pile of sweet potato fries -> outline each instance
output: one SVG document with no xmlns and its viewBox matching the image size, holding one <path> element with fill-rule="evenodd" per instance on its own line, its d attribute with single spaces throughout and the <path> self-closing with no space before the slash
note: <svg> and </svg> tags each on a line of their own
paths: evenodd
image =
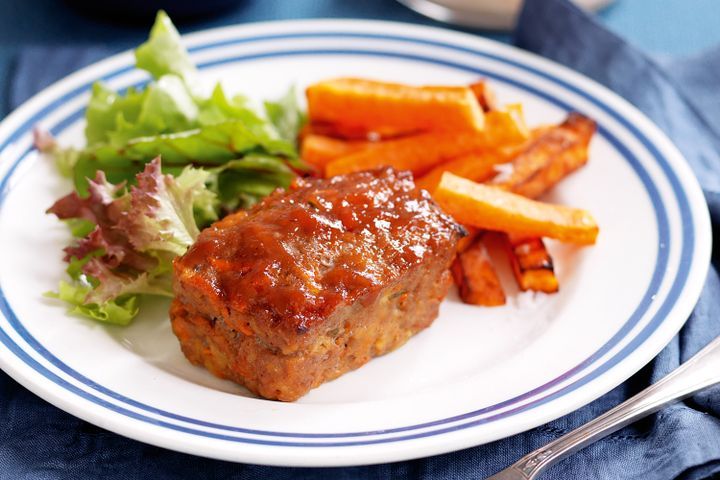
<svg viewBox="0 0 720 480">
<path fill-rule="evenodd" d="M 418 186 L 427 190 L 444 210 L 465 226 L 469 233 L 459 245 L 452 272 L 462 299 L 467 303 L 489 306 L 505 304 L 506 296 L 486 249 L 487 232 L 499 232 L 519 289 L 552 293 L 558 291 L 559 285 L 544 237 L 582 245 L 594 244 L 599 228 L 590 214 L 584 210 L 535 200 L 588 161 L 589 143 L 596 129 L 595 122 L 579 113 L 570 113 L 562 124 L 527 129 L 521 104 L 499 106 L 488 84 L 482 81 L 469 86 L 412 86 L 349 78 L 320 81 L 307 89 L 309 123 L 302 134 L 302 157 L 322 174 L 330 176 L 385 166 L 412 171 Z"/>
</svg>

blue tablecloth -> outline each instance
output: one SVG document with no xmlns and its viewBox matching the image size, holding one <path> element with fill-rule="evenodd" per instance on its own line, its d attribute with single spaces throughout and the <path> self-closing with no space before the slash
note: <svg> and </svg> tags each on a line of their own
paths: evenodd
<svg viewBox="0 0 720 480">
<path fill-rule="evenodd" d="M 54 408 L 0 373 L 0 479 L 75 479 L 188 478 L 279 479 L 302 478 L 375 479 L 392 478 L 407 479 L 484 478 L 514 461 L 518 457 L 594 417 L 668 373 L 720 333 L 720 283 L 716 253 L 701 299 L 686 326 L 653 362 L 621 386 L 578 411 L 525 433 L 487 445 L 445 455 L 395 464 L 337 469 L 290 469 L 226 463 L 167 451 L 109 433 Z M 522 47 L 564 63 L 609 86 L 648 114 L 678 144 L 702 182 L 716 228 L 720 213 L 720 104 L 720 50 L 712 50 L 698 57 L 675 60 L 655 60 L 625 43 L 564 0 L 529 0 L 514 39 Z M 569 479 L 702 479 L 720 472 L 720 392 L 716 388 L 668 408 L 589 447 L 549 470 L 546 478 Z M 10 103 L 14 106 L 51 81 L 107 53 L 103 48 L 32 48 L 20 55 L 11 84 Z"/>
</svg>

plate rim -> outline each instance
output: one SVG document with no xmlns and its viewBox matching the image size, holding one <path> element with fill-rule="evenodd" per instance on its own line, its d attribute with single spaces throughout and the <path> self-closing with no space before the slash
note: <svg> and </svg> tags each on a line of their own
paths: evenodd
<svg viewBox="0 0 720 480">
<path fill-rule="evenodd" d="M 706 257 L 707 262 L 700 262 L 705 266 L 703 271 L 695 276 L 702 278 L 692 283 L 693 277 L 688 276 L 688 283 L 680 292 L 685 294 L 686 298 L 679 297 L 671 309 L 675 309 L 682 300 L 686 300 L 683 311 L 687 309 L 685 320 L 692 309 L 700 293 L 704 280 L 710 257 L 710 230 L 709 215 L 701 193 L 700 194 L 704 208 L 697 212 L 697 195 L 700 190 L 696 180 L 690 171 L 685 159 L 669 140 L 642 114 L 616 95 L 590 79 L 570 70 L 563 66 L 525 51 L 487 39 L 477 37 L 467 34 L 434 27 L 429 27 L 393 22 L 366 20 L 291 20 L 287 21 L 262 22 L 251 24 L 230 26 L 205 30 L 184 36 L 185 41 L 192 47 L 193 42 L 200 43 L 207 36 L 238 33 L 238 36 L 249 35 L 253 29 L 258 29 L 278 27 L 289 24 L 300 29 L 304 26 L 309 29 L 317 26 L 338 28 L 350 23 L 359 29 L 375 26 L 379 28 L 393 27 L 410 34 L 415 33 L 421 36 L 425 33 L 432 32 L 436 35 L 446 38 L 447 43 L 452 43 L 455 39 L 459 41 L 464 39 L 477 45 L 478 50 L 491 48 L 500 53 L 499 57 L 508 55 L 514 59 L 519 59 L 519 63 L 528 63 L 538 62 L 540 71 L 560 71 L 558 77 L 567 76 L 575 85 L 579 85 L 586 89 L 590 87 L 600 89 L 598 96 L 608 101 L 610 105 L 624 117 L 630 117 L 641 125 L 639 129 L 666 151 L 679 162 L 671 164 L 672 170 L 682 181 L 682 190 L 688 197 L 688 202 L 697 230 L 702 234 L 704 228 L 707 234 L 707 241 L 701 244 L 700 252 L 693 257 L 694 261 L 701 257 Z M 101 72 L 114 63 L 121 63 L 131 55 L 130 51 L 126 51 L 86 67 L 60 80 L 37 94 L 5 119 L 0 126 L 0 138 L 4 137 L 6 129 L 12 129 L 7 126 L 19 120 L 26 111 L 31 112 L 35 104 L 41 105 L 44 98 L 52 98 L 56 90 L 71 90 L 74 83 L 85 76 L 89 79 L 97 79 L 98 75 L 91 75 L 95 71 Z M 620 383 L 654 357 L 674 335 L 677 330 L 684 324 L 684 320 L 677 323 L 676 327 L 665 341 L 661 343 L 645 361 L 626 376 L 618 379 L 616 385 Z M 39 395 L 54 404 L 46 395 L 54 396 L 41 386 L 33 385 L 40 391 Z M 26 386 L 22 379 L 29 381 L 23 373 L 16 372 L 21 379 L 16 378 L 13 372 L 8 373 Z M 8 371 L 8 366 L 4 355 L 0 355 L 0 360 L 4 370 Z M 61 406 L 64 410 L 69 411 L 75 415 L 84 418 L 82 414 L 76 412 L 77 408 L 68 409 Z M 693 300 L 687 300 L 687 289 L 697 290 L 696 295 L 689 295 Z M 104 427 L 105 421 L 89 420 Z M 645 346 L 645 350 L 649 351 L 646 340 L 640 347 Z M 127 435 L 145 441 L 149 441 L 134 435 Z M 301 463 L 305 465 L 321 465 L 318 463 Z M 444 450 L 433 450 L 432 454 L 440 453 Z M 630 108 L 629 113 L 622 110 L 626 107 Z M 225 459 L 238 460 L 237 456 Z M 178 449 L 176 445 L 172 445 L 168 448 Z M 343 465 L 352 464 L 343 462 L 337 465 Z M 447 450 L 454 450 L 461 447 L 454 447 Z M 261 463 L 278 464 L 270 462 L 259 462 Z M 291 465 L 284 462 L 279 465 Z M 106 427 L 115 431 L 119 429 Z M 199 453 L 193 450 L 188 453 Z M 618 100 L 620 105 L 614 105 Z M 610 390 L 613 385 L 604 391 Z M 668 322 L 663 322 L 666 327 Z M 6 176 L 3 168 L 3 176 Z M 216 456 L 211 454 L 207 456 Z"/>
</svg>

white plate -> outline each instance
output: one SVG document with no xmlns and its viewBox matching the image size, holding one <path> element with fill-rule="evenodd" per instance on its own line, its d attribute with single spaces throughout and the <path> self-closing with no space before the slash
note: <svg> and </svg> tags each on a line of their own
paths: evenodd
<svg viewBox="0 0 720 480">
<path fill-rule="evenodd" d="M 502 101 L 524 103 L 530 124 L 557 122 L 572 108 L 596 118 L 600 129 L 592 144 L 590 164 L 563 183 L 549 200 L 590 209 L 602 228 L 596 247 L 580 249 L 551 243 L 562 288 L 558 295 L 534 298 L 512 295 L 510 306 L 486 309 L 463 305 L 451 294 L 434 325 L 396 351 L 315 390 L 294 404 L 255 399 L 238 386 L 219 380 L 185 361 L 169 329 L 165 302 L 145 302 L 143 313 L 130 328 L 114 328 L 66 315 L 63 305 L 41 297 L 63 277 L 61 249 L 69 239 L 65 227 L 43 211 L 70 188 L 31 147 L 31 130 L 36 123 L 50 129 L 64 143 L 82 143 L 83 110 L 91 83 L 101 78 L 117 89 L 146 82 L 146 76 L 132 68 L 132 54 L 121 54 L 72 75 L 34 97 L 0 124 L 0 343 L 0 366 L 19 382 L 62 409 L 105 428 L 142 441 L 198 455 L 259 464 L 328 466 L 387 462 L 442 453 L 487 442 L 526 430 L 576 409 L 611 389 L 647 363 L 683 325 L 699 295 L 709 262 L 711 238 L 708 213 L 700 189 L 681 155 L 662 133 L 630 105 L 598 85 L 562 67 L 504 45 L 445 30 L 390 23 L 357 21 L 303 21 L 258 24 L 219 29 L 187 36 L 187 42 L 208 83 L 220 78 L 229 89 L 261 98 L 279 96 L 293 81 L 301 86 L 325 77 L 351 75 L 418 83 L 467 83 L 479 77 L 490 77 Z"/>
</svg>

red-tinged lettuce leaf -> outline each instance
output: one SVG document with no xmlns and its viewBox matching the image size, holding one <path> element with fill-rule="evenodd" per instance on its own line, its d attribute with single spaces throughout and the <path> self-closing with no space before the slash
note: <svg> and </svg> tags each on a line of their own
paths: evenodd
<svg viewBox="0 0 720 480">
<path fill-rule="evenodd" d="M 125 249 L 119 245 L 115 244 L 111 244 L 104 238 L 102 228 L 96 225 L 94 229 L 75 243 L 69 246 L 64 249 L 65 254 L 64 261 L 70 263 L 72 259 L 83 260 L 90 255 L 100 251 L 105 258 L 105 263 L 114 267 L 119 266 L 123 261 L 125 254 Z"/>
<path fill-rule="evenodd" d="M 137 300 L 130 300 L 140 295 L 172 296 L 172 261 L 175 256 L 183 254 L 194 241 L 199 233 L 194 214 L 197 209 L 214 212 L 215 196 L 204 186 L 209 172 L 186 168 L 177 178 L 162 173 L 160 159 L 156 158 L 137 176 L 136 185 L 127 190 L 123 184 L 116 185 L 107 181 L 101 171 L 88 185 L 89 196 L 83 198 L 74 192 L 58 200 L 48 211 L 65 220 L 83 219 L 96 225 L 92 231 L 65 249 L 65 259 L 73 283 L 63 283 L 55 296 L 73 305 L 72 311 L 98 320 L 120 324 L 129 321 L 137 312 Z"/>
<path fill-rule="evenodd" d="M 71 258 L 83 259 L 86 255 L 99 249 L 103 249 L 105 262 L 116 268 L 121 267 L 143 271 L 154 267 L 157 263 L 155 259 L 134 249 L 126 233 L 116 227 L 131 207 L 130 198 L 123 184 L 113 185 L 106 180 L 103 172 L 97 172 L 96 178 L 88 184 L 89 196 L 83 199 L 75 191 L 58 200 L 46 213 L 52 213 L 62 220 L 81 219 L 91 222 L 95 225 L 94 230 L 74 244 L 65 248 L 65 261 L 69 262 Z"/>
<path fill-rule="evenodd" d="M 147 165 L 143 173 L 137 176 L 137 186 L 132 186 L 130 192 L 131 214 L 124 214 L 118 224 L 118 228 L 125 233 L 136 250 L 143 252 L 167 252 L 174 255 L 182 255 L 198 236 L 199 230 L 195 222 L 193 206 L 196 198 L 206 192 L 205 182 L 210 173 L 200 170 L 186 169 L 176 178 L 161 173 L 159 161 L 154 161 Z"/>
<path fill-rule="evenodd" d="M 48 131 L 38 127 L 33 128 L 33 143 L 35 147 L 39 151 L 43 153 L 50 153 L 54 151 L 57 147 L 57 143 L 53 135 Z"/>
<path fill-rule="evenodd" d="M 62 176 L 69 178 L 73 178 L 75 171 L 75 166 L 81 155 L 81 151 L 74 148 L 61 148 L 51 133 L 48 131 L 39 127 L 35 127 L 33 131 L 34 143 L 35 148 L 40 152 L 49 155 L 53 160 L 57 169 Z"/>
</svg>

